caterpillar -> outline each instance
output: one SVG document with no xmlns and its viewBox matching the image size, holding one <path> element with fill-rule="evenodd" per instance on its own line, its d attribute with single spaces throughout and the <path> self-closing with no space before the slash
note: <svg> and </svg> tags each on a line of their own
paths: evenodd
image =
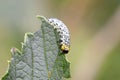
<svg viewBox="0 0 120 80">
<path fill-rule="evenodd" d="M 48 20 L 50 24 L 52 24 L 54 26 L 54 30 L 55 28 L 58 33 L 60 38 L 59 40 L 60 48 L 63 54 L 67 54 L 70 50 L 70 34 L 68 29 L 66 25 L 61 21 L 55 18 L 49 18 Z"/>
</svg>

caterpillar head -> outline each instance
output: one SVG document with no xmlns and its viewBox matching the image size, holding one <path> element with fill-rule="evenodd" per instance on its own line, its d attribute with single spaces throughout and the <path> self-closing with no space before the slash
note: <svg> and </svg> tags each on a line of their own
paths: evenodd
<svg viewBox="0 0 120 80">
<path fill-rule="evenodd" d="M 62 44 L 61 47 L 62 52 L 66 54 L 69 52 L 70 48 L 68 45 Z"/>
</svg>

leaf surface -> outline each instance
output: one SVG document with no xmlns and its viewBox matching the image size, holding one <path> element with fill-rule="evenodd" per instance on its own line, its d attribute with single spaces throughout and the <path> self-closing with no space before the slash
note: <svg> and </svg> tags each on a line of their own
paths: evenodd
<svg viewBox="0 0 120 80">
<path fill-rule="evenodd" d="M 5 76 L 1 79 L 4 80 L 63 80 L 65 78 L 69 78 L 70 76 L 70 64 L 66 59 L 65 55 L 61 53 L 60 49 L 59 48 L 59 42 L 58 44 L 59 37 L 58 33 L 55 31 L 53 25 L 51 25 L 45 17 L 41 16 L 40 15 L 41 24 L 41 28 L 37 31 L 34 33 L 26 33 L 25 36 L 24 42 L 22 44 L 22 48 L 21 53 L 18 49 L 14 48 L 11 49 L 12 55 L 11 62 L 9 64 L 9 69 Z"/>
</svg>

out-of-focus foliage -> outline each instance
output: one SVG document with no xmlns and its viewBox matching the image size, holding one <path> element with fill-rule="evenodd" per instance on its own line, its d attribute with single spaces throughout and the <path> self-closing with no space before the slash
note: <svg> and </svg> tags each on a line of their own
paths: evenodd
<svg viewBox="0 0 120 80">
<path fill-rule="evenodd" d="M 87 9 L 85 14 L 84 15 L 86 19 L 86 20 L 91 21 L 92 19 L 94 26 L 95 24 L 94 29 L 96 27 L 97 30 L 97 27 L 101 27 L 102 24 L 103 26 L 106 22 L 106 20 L 107 22 L 110 18 L 115 12 L 120 3 L 120 0 L 113 0 L 115 1 L 109 0 L 91 0 L 94 2 L 92 3 L 91 1 L 91 3 Z"/>
<path fill-rule="evenodd" d="M 103 64 L 101 69 L 100 69 L 96 80 L 120 80 L 120 75 L 119 77 L 120 73 L 120 61 L 119 63 L 120 59 L 120 42 L 117 47 L 116 47 L 110 52 L 105 60 L 105 62 Z"/>
</svg>

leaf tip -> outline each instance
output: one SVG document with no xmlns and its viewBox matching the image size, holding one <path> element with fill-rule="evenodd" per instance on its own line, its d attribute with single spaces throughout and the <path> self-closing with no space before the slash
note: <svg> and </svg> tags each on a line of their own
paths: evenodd
<svg viewBox="0 0 120 80">
<path fill-rule="evenodd" d="M 7 60 L 8 64 L 12 61 L 8 60 Z"/>
<path fill-rule="evenodd" d="M 16 48 L 14 46 L 11 50 L 12 55 L 16 54 L 14 53 L 20 53 L 18 54 L 22 53 Z"/>
<path fill-rule="evenodd" d="M 22 42 L 21 41 L 22 49 L 26 46 L 23 42 Z"/>
<path fill-rule="evenodd" d="M 30 32 L 29 32 L 25 34 L 25 36 L 32 37 L 34 34 Z"/>
<path fill-rule="evenodd" d="M 46 18 L 43 16 L 39 15 L 35 16 L 42 21 L 46 21 Z"/>
<path fill-rule="evenodd" d="M 36 15 L 37 18 L 41 18 L 41 15 Z"/>
<path fill-rule="evenodd" d="M 14 46 L 11 50 L 12 53 L 15 53 L 16 52 L 16 48 Z"/>
</svg>

